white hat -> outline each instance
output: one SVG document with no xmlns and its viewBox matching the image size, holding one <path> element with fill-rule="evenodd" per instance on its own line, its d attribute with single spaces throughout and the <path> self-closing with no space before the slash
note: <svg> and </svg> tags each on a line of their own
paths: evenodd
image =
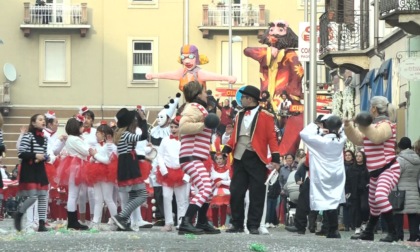
<svg viewBox="0 0 420 252">
<path fill-rule="evenodd" d="M 79 110 L 79 114 L 81 114 L 82 115 L 88 111 L 89 111 L 88 107 L 86 106 L 82 106 Z"/>
<path fill-rule="evenodd" d="M 50 110 L 49 110 L 44 114 L 47 119 L 55 119 L 56 117 L 56 115 L 54 111 Z"/>
<path fill-rule="evenodd" d="M 179 103 L 180 98 L 181 94 L 179 93 L 177 93 L 175 98 L 170 100 L 169 104 L 165 105 L 166 113 L 167 114 L 169 118 L 174 119 L 176 115 L 176 113 L 175 112 Z"/>
</svg>

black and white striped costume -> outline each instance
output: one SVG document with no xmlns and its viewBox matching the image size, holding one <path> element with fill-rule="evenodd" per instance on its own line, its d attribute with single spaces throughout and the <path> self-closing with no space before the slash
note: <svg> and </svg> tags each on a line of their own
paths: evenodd
<svg viewBox="0 0 420 252">
<path fill-rule="evenodd" d="M 47 204 L 47 195 L 49 183 L 45 169 L 44 161 L 36 161 L 36 154 L 47 154 L 47 140 L 43 135 L 42 130 L 36 130 L 29 132 L 22 137 L 18 151 L 18 157 L 22 160 L 20 173 L 19 176 L 19 195 L 28 197 L 23 203 L 23 204 L 19 210 L 20 213 L 24 213 L 38 198 L 38 211 L 40 220 L 46 220 Z"/>
</svg>

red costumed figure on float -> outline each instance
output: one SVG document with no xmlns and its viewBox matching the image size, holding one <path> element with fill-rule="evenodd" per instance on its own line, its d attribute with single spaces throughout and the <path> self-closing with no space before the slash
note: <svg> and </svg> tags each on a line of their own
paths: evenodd
<svg viewBox="0 0 420 252">
<path fill-rule="evenodd" d="M 299 133 L 303 128 L 303 118 L 301 101 L 302 95 L 302 85 L 301 81 L 304 73 L 303 68 L 294 49 L 298 46 L 298 38 L 285 21 L 280 20 L 269 23 L 269 27 L 259 42 L 269 47 L 249 47 L 244 50 L 245 55 L 259 62 L 260 66 L 260 77 L 261 91 L 268 91 L 272 97 L 273 108 L 277 108 L 282 101 L 281 94 L 286 93 L 293 105 L 298 105 L 290 108 L 288 118 L 284 126 L 284 133 L 279 148 L 279 153 L 282 156 L 288 153 L 294 153 L 298 148 L 300 140 Z"/>
<path fill-rule="evenodd" d="M 208 58 L 203 55 L 199 55 L 197 46 L 191 45 L 185 45 L 181 47 L 179 63 L 183 64 L 183 67 L 177 70 L 169 72 L 159 73 L 152 73 L 146 74 L 146 78 L 150 80 L 153 79 L 160 79 L 179 80 L 179 88 L 182 92 L 184 85 L 192 81 L 196 81 L 202 85 L 206 88 L 206 81 L 226 81 L 233 85 L 236 81 L 236 77 L 232 76 L 226 76 L 206 71 L 199 67 L 198 65 L 202 65 L 208 63 Z"/>
</svg>

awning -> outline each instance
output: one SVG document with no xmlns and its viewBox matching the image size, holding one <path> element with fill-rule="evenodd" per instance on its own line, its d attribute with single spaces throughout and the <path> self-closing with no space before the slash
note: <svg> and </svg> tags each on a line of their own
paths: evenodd
<svg viewBox="0 0 420 252">
<path fill-rule="evenodd" d="M 361 88 L 365 85 L 371 86 L 372 83 L 374 79 L 375 75 L 375 69 L 371 69 L 365 76 L 365 77 L 361 83 L 360 84 L 360 88 Z"/>
<path fill-rule="evenodd" d="M 387 75 L 391 72 L 392 60 L 393 59 L 389 59 L 385 61 L 384 61 L 381 65 L 376 75 L 374 80 L 376 81 L 379 77 Z"/>
</svg>

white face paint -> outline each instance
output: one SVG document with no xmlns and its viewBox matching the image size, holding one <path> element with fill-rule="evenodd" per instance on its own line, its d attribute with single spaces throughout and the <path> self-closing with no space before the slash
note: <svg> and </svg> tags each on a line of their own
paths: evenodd
<svg viewBox="0 0 420 252">
<path fill-rule="evenodd" d="M 163 126 L 166 124 L 167 120 L 167 118 L 166 109 L 164 109 L 158 113 L 157 119 L 158 121 L 158 125 L 162 127 Z"/>
</svg>

